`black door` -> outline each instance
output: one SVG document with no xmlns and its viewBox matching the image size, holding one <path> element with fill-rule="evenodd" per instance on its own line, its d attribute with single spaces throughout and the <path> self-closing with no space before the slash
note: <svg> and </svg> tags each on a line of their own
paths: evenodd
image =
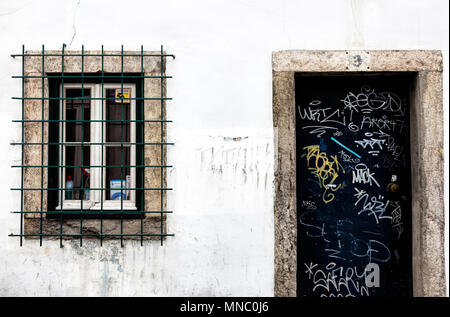
<svg viewBox="0 0 450 317">
<path fill-rule="evenodd" d="M 298 296 L 344 297 L 351 296 L 411 296 L 411 235 L 409 121 L 409 99 L 411 78 L 407 75 L 340 75 L 315 76 L 298 74 L 295 79 L 296 105 L 296 142 L 298 231 L 297 288 Z"/>
</svg>

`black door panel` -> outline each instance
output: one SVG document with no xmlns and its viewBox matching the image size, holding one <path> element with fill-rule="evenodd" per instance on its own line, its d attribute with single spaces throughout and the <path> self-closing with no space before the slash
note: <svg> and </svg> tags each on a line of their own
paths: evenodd
<svg viewBox="0 0 450 317">
<path fill-rule="evenodd" d="M 297 292 L 299 296 L 409 296 L 411 292 L 411 236 L 409 120 L 409 99 L 411 78 L 407 75 L 380 75 L 319 76 L 297 75 L 295 83 L 296 91 L 297 192 L 298 226 Z"/>
</svg>

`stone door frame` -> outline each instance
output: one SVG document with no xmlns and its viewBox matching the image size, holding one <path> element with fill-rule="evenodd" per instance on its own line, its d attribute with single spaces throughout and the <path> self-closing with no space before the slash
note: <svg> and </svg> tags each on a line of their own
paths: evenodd
<svg viewBox="0 0 450 317">
<path fill-rule="evenodd" d="M 442 52 L 434 50 L 384 50 L 344 51 L 291 50 L 274 52 L 272 56 L 273 88 L 273 112 L 275 163 L 275 192 L 274 205 L 275 251 L 274 296 L 296 296 L 297 286 L 297 237 L 296 174 L 295 105 L 295 73 L 329 73 L 408 72 L 414 75 L 410 112 L 411 145 L 412 223 L 412 262 L 413 296 L 446 296 L 444 245 L 445 217 L 444 212 L 444 184 L 443 119 Z"/>
</svg>

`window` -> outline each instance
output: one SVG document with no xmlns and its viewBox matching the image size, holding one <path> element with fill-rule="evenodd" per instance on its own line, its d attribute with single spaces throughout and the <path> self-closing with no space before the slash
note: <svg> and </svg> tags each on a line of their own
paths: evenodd
<svg viewBox="0 0 450 317">
<path fill-rule="evenodd" d="M 43 239 L 59 239 L 62 248 L 64 239 L 79 239 L 81 246 L 84 238 L 98 238 L 101 245 L 104 239 L 120 239 L 122 247 L 124 239 L 152 240 L 159 239 L 162 245 L 165 238 L 174 234 L 167 232 L 167 216 L 173 212 L 167 208 L 167 191 L 172 190 L 167 184 L 167 172 L 172 166 L 167 164 L 167 147 L 174 144 L 166 140 L 167 124 L 172 122 L 166 119 L 166 102 L 172 99 L 166 96 L 166 80 L 172 77 L 165 74 L 166 60 L 175 56 L 164 52 L 163 48 L 157 51 L 123 51 L 85 51 L 66 51 L 64 45 L 61 51 L 25 51 L 24 46 L 21 54 L 11 55 L 22 59 L 22 75 L 12 77 L 21 80 L 22 90 L 20 97 L 12 97 L 22 106 L 22 117 L 12 122 L 20 124 L 21 139 L 11 144 L 21 148 L 20 164 L 12 165 L 21 171 L 20 186 L 11 189 L 20 193 L 20 208 L 12 212 L 20 215 L 19 233 L 9 235 L 20 238 L 20 246 L 24 238 L 39 239 L 42 246 Z"/>
<path fill-rule="evenodd" d="M 136 93 L 136 88 L 134 84 L 104 84 L 103 89 L 101 84 L 68 84 L 61 88 L 64 92 L 60 104 L 59 141 L 61 145 L 58 153 L 63 160 L 62 176 L 59 180 L 59 188 L 64 188 L 64 194 L 60 195 L 56 210 L 77 210 L 81 209 L 92 210 L 136 210 Z M 121 91 L 131 98 L 121 98 Z M 102 101 L 102 95 L 107 98 Z"/>
</svg>

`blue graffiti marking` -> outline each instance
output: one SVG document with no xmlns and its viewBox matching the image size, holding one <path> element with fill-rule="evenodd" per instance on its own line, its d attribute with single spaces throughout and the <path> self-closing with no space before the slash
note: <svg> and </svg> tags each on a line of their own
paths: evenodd
<svg viewBox="0 0 450 317">
<path fill-rule="evenodd" d="M 324 143 L 324 139 L 322 138 L 320 138 L 320 150 L 324 152 L 328 151 L 327 150 L 327 147 Z"/>
<path fill-rule="evenodd" d="M 331 141 L 332 140 L 342 147 L 356 156 L 361 159 L 361 156 L 356 153 L 338 141 L 333 137 L 331 137 Z"/>
</svg>

